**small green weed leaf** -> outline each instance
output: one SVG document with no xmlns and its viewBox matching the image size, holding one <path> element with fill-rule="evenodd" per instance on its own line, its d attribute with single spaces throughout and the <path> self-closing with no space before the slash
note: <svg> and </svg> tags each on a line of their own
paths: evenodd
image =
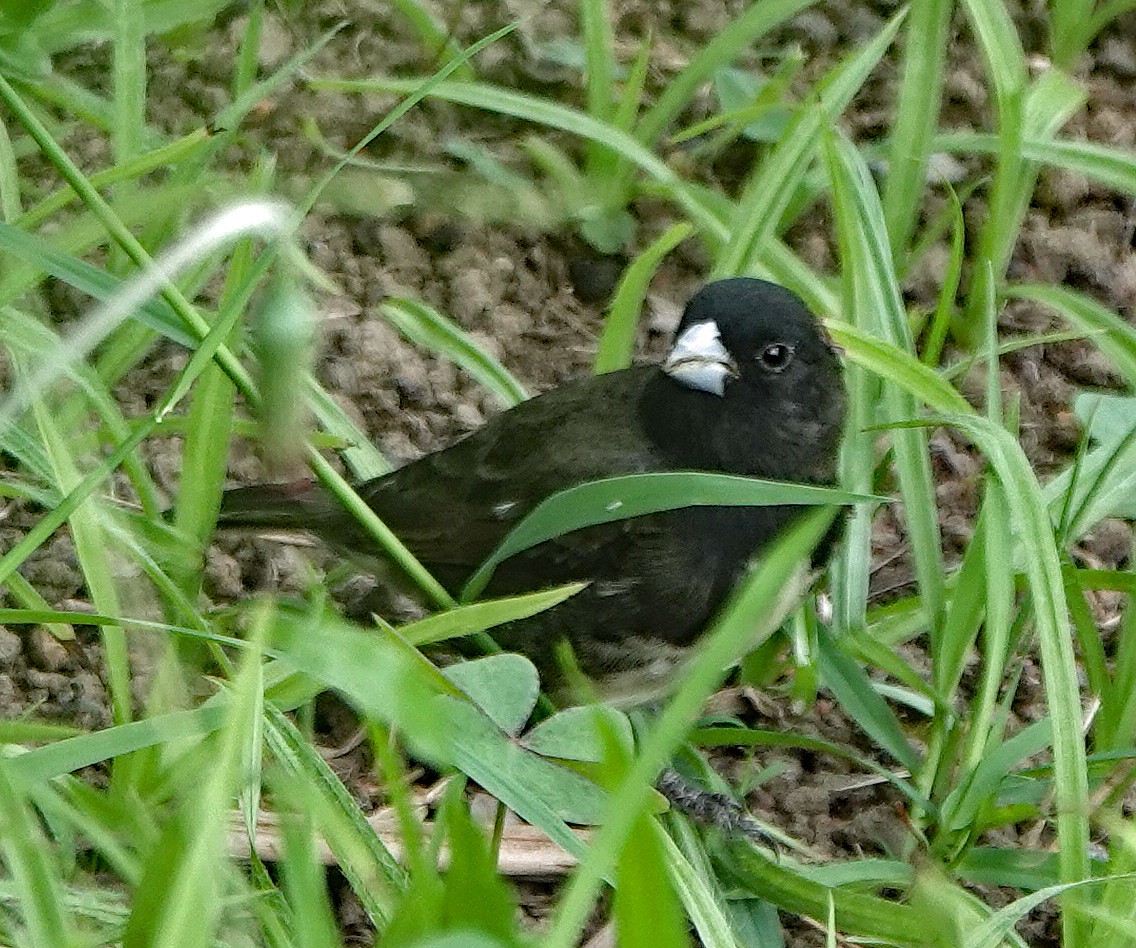
<svg viewBox="0 0 1136 948">
<path fill-rule="evenodd" d="M 585 240 L 602 254 L 616 254 L 629 246 L 635 234 L 636 222 L 633 216 L 625 209 L 616 209 L 586 216 L 581 225 L 581 233 Z"/>
<path fill-rule="evenodd" d="M 630 747 L 633 742 L 632 726 L 624 713 L 606 705 L 598 704 L 567 708 L 540 722 L 521 738 L 521 745 L 542 756 L 567 760 L 599 763 L 605 759 L 604 740 L 601 724 L 612 731 L 623 746 Z"/>
<path fill-rule="evenodd" d="M 524 819 L 542 829 L 570 852 L 580 855 L 583 845 L 564 827 L 564 822 L 592 825 L 600 822 L 606 809 L 606 797 L 599 787 L 574 772 L 519 747 L 505 736 L 493 721 L 468 702 L 444 694 L 434 699 L 425 709 L 427 713 L 445 720 L 450 740 L 449 752 L 459 769 Z"/>
<path fill-rule="evenodd" d="M 508 735 L 517 736 L 531 715 L 539 693 L 539 679 L 536 669 L 529 660 L 518 654 L 502 653 L 449 666 L 442 671 L 452 683 L 477 705 Z"/>
<path fill-rule="evenodd" d="M 1123 396 L 1093 392 L 1083 392 L 1076 396 L 1074 403 L 1074 411 L 1085 425 L 1091 425 L 1089 432 L 1090 437 L 1099 442 L 1119 441 L 1128 436 L 1136 426 L 1136 396 Z"/>
</svg>

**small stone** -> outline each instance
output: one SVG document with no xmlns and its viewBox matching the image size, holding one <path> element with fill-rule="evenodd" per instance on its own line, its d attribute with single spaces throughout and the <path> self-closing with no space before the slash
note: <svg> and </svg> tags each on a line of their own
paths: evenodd
<svg viewBox="0 0 1136 948">
<path fill-rule="evenodd" d="M 592 256 L 578 255 L 569 260 L 569 275 L 576 295 L 583 303 L 595 303 L 606 301 L 614 290 L 626 265 L 626 259 L 616 256 Z"/>
<path fill-rule="evenodd" d="M 28 638 L 28 648 L 30 660 L 35 667 L 51 672 L 58 672 L 67 665 L 69 657 L 66 647 L 43 625 L 33 627 Z"/>
<path fill-rule="evenodd" d="M 1130 39 L 1124 39 L 1114 36 L 1104 39 L 1097 54 L 1097 64 L 1110 68 L 1116 75 L 1125 78 L 1136 76 L 1136 52 Z"/>
<path fill-rule="evenodd" d="M 4 627 L 0 627 L 0 663 L 5 665 L 10 664 L 19 657 L 22 651 L 22 640 L 18 635 L 10 631 Z"/>
<path fill-rule="evenodd" d="M 455 278 L 452 284 L 451 299 L 450 304 L 453 317 L 464 326 L 474 326 L 481 316 L 496 302 L 490 290 L 488 275 L 480 268 L 472 268 L 464 271 Z"/>
<path fill-rule="evenodd" d="M 464 431 L 472 431 L 481 427 L 484 423 L 484 418 L 480 412 L 472 405 L 466 402 L 461 402 L 454 408 L 454 419 L 460 429 Z"/>
<path fill-rule="evenodd" d="M 19 698 L 19 690 L 10 675 L 0 673 L 0 705 L 4 710 L 5 717 L 10 718 L 22 711 L 23 703 Z"/>
<path fill-rule="evenodd" d="M 429 270 L 429 258 L 415 240 L 412 234 L 402 227 L 387 225 L 379 228 L 378 239 L 384 264 L 402 273 L 420 273 Z"/>
<path fill-rule="evenodd" d="M 647 327 L 650 332 L 668 335 L 673 334 L 680 323 L 683 311 L 683 307 L 670 297 L 659 294 L 649 294 L 647 298 L 647 308 L 648 312 Z"/>
<path fill-rule="evenodd" d="M 936 152 L 929 155 L 927 172 L 929 180 L 933 183 L 941 183 L 946 182 L 956 184 L 967 178 L 968 170 L 964 164 L 948 152 Z"/>
<path fill-rule="evenodd" d="M 49 696 L 57 700 L 61 697 L 69 697 L 71 680 L 62 673 L 42 671 L 30 667 L 27 671 L 27 681 L 34 689 L 41 689 L 47 693 L 44 697 Z"/>
</svg>

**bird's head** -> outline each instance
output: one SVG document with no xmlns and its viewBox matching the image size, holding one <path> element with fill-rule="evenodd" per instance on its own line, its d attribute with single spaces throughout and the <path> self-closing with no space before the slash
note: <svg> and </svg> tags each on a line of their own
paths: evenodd
<svg viewBox="0 0 1136 948">
<path fill-rule="evenodd" d="M 694 295 L 687 305 L 663 370 L 673 381 L 686 388 L 721 397 L 734 385 L 774 390 L 791 388 L 818 372 L 839 373 L 839 360 L 821 325 L 798 296 L 786 288 L 759 279 L 742 277 L 711 282 Z"/>
<path fill-rule="evenodd" d="M 803 442 L 821 449 L 826 455 L 834 452 L 844 420 L 845 400 L 840 359 L 819 322 L 795 293 L 778 285 L 754 278 L 734 278 L 709 283 L 688 302 L 662 373 L 673 394 L 665 398 L 673 424 L 685 417 L 688 425 L 706 424 L 737 435 L 757 435 L 778 454 L 790 452 L 794 443 Z M 707 437 L 718 440 L 714 432 L 707 431 Z"/>
</svg>

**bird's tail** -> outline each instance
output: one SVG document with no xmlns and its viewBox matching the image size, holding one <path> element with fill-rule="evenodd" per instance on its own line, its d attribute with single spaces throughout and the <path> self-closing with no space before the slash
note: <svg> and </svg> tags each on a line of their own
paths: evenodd
<svg viewBox="0 0 1136 948">
<path fill-rule="evenodd" d="M 310 480 L 283 484 L 273 484 L 242 487 L 226 491 L 223 495 L 217 525 L 221 529 L 246 529 L 293 532 L 302 531 L 317 532 L 333 508 L 326 494 Z"/>
</svg>

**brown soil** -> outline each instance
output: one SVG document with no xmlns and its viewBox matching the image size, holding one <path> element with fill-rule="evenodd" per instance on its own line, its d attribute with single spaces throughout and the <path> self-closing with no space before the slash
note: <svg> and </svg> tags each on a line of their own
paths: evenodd
<svg viewBox="0 0 1136 948">
<path fill-rule="evenodd" d="M 317 373 L 395 463 L 414 457 L 479 426 L 497 407 L 489 396 L 447 362 L 404 343 L 377 310 L 390 294 L 420 299 L 454 317 L 535 392 L 589 369 L 613 268 L 585 251 L 569 231 L 441 212 L 427 200 L 380 215 L 368 211 L 379 185 L 363 171 L 353 171 L 304 224 L 310 258 L 339 286 L 341 297 L 326 300 Z M 1069 284 L 1132 319 L 1136 290 L 1131 202 L 1076 175 L 1046 171 L 1012 265 L 1013 276 Z M 747 801 L 756 813 L 824 856 L 888 853 L 903 839 L 896 798 L 885 786 L 849 789 L 850 767 L 815 754 L 761 754 L 760 763 L 782 768 Z M 272 68 L 341 18 L 348 22 L 309 72 L 341 76 L 426 72 L 433 59 L 386 5 L 338 3 L 297 6 L 295 15 L 271 18 L 262 66 Z M 30 711 L 90 727 L 108 723 L 96 637 L 80 628 L 78 642 L 62 645 L 40 631 L 22 637 L 0 629 L 0 706 L 7 717 Z M 1080 434 L 1071 401 L 1081 386 L 1115 387 L 1120 382 L 1091 344 L 1069 343 L 1026 349 L 1004 360 L 1005 390 L 1021 396 L 1023 443 L 1041 473 L 1067 463 Z M 298 195 L 329 163 L 303 130 L 313 120 L 334 148 L 348 148 L 380 118 L 388 100 L 317 93 L 296 85 L 257 110 L 243 145 L 226 158 L 240 172 L 265 147 L 276 155 L 281 188 Z M 460 42 L 471 42 L 515 17 L 526 17 L 516 33 L 479 56 L 477 69 L 484 79 L 577 102 L 582 98 L 576 72 L 548 60 L 546 44 L 575 34 L 573 3 L 497 2 L 435 5 Z M 150 119 L 173 133 L 199 127 L 224 101 L 241 20 L 219 23 L 189 56 L 152 44 Z M 514 141 L 531 128 L 485 113 L 426 103 L 368 148 L 367 159 L 461 169 L 443 147 L 449 138 L 479 144 L 521 170 L 527 167 Z M 1090 103 L 1066 134 L 1131 149 L 1136 141 L 1136 16 L 1128 16 L 1099 39 L 1080 72 Z M 630 0 L 619 4 L 616 33 L 627 61 L 646 30 L 657 38 L 650 85 L 656 90 L 743 5 Z M 839 1 L 820 4 L 765 40 L 749 65 L 760 65 L 793 43 L 805 50 L 809 79 L 877 31 L 896 6 Z M 263 541 L 225 540 L 210 555 L 208 592 L 222 602 L 255 588 L 300 588 L 308 555 Z M 982 475 L 981 461 L 952 435 L 939 431 L 933 440 L 941 519 L 949 555 L 956 556 L 968 539 Z M 642 353 L 656 354 L 707 265 L 702 249 L 690 242 L 667 260 L 652 286 L 642 336 Z M 799 716 L 777 698 L 760 705 L 734 699 L 731 706 L 755 725 L 809 732 L 870 754 L 871 746 L 840 710 L 827 700 Z M 981 129 L 989 118 L 980 61 L 961 19 L 952 48 L 944 126 Z M 42 550 L 24 572 L 53 605 L 85 595 L 68 540 L 61 536 Z M 859 140 L 875 139 L 889 122 L 896 72 L 894 56 L 882 65 L 844 122 Z M 900 512 L 886 512 L 878 518 L 876 589 L 890 596 L 910 580 Z M 139 409 L 166 384 L 185 356 L 162 346 L 121 390 L 124 402 Z M 789 241 L 810 264 L 831 269 L 836 254 L 828 215 L 818 208 L 792 229 Z M 1131 533 L 1125 524 L 1105 524 L 1082 542 L 1094 565 L 1113 568 L 1130 557 Z M 947 256 L 935 247 L 904 287 L 912 305 L 933 306 Z M 1005 332 L 1035 332 L 1056 327 L 1056 320 L 1037 307 L 1015 303 L 1002 317 Z M 104 82 L 109 68 L 102 48 L 72 55 L 59 67 L 96 86 Z M 644 200 L 634 207 L 641 226 L 640 245 L 671 222 L 669 209 Z M 148 446 L 161 481 L 172 490 L 178 473 L 170 441 Z M 1025 720 L 1035 716 L 1042 697 L 1038 674 L 1026 673 L 1017 712 Z M 250 449 L 242 446 L 233 460 L 233 479 L 247 482 L 264 474 Z M 0 548 L 10 547 L 34 516 L 15 508 L 0 528 Z M 734 152 L 701 172 L 727 189 L 737 182 Z M 105 159 L 105 147 L 88 140 L 67 143 L 92 168 Z M 340 743 L 352 724 L 327 707 L 327 743 Z M 1056 944 L 1043 918 L 1022 932 L 1033 945 Z M 1031 52 L 1043 47 L 1040 26 L 1024 13 L 1019 17 Z M 821 944 L 824 936 L 793 926 L 792 945 Z M 76 299 L 60 290 L 53 300 L 61 313 L 75 312 Z M 547 891 L 534 889 L 523 897 L 539 916 Z M 722 759 L 736 777 L 752 766 L 745 758 Z M 957 169 L 968 178 L 983 166 L 975 159 Z M 365 772 L 358 759 L 343 766 L 359 780 Z M 714 105 L 707 96 L 690 117 L 698 119 Z M 346 930 L 358 931 L 344 900 Z"/>
</svg>

